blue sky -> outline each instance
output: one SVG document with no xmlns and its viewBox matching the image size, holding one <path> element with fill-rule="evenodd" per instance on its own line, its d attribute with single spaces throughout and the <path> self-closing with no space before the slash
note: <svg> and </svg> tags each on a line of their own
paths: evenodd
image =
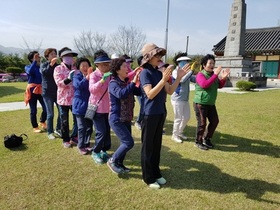
<svg viewBox="0 0 280 210">
<path fill-rule="evenodd" d="M 0 45 L 7 47 L 25 47 L 24 40 L 35 47 L 42 41 L 42 48 L 53 47 L 59 49 L 65 46 L 74 48 L 73 41 L 82 31 L 88 31 L 97 32 L 108 35 L 116 32 L 118 26 L 128 26 L 132 25 L 140 29 L 147 37 L 147 42 L 152 42 L 164 48 L 166 21 L 167 0 L 89 0 L 52 0 L 42 1 L 28 0 L 24 1 L 20 0 L 10 0 L 1 3 L 0 12 Z M 185 51 L 187 36 L 189 36 L 188 54 L 201 54 L 212 53 L 213 45 L 220 41 L 227 33 L 231 6 L 234 0 L 170 0 L 169 20 L 168 47 L 169 54 L 179 51 Z M 280 21 L 280 0 L 246 0 L 247 8 L 247 19 L 246 24 L 248 28 L 274 27 L 278 25 Z"/>
</svg>

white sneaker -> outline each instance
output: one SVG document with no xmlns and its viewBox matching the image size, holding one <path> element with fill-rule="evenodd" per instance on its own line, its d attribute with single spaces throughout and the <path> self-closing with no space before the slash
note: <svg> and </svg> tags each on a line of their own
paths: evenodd
<svg viewBox="0 0 280 210">
<path fill-rule="evenodd" d="M 178 136 L 184 140 L 187 140 L 188 137 L 183 134 L 181 134 Z"/>
<path fill-rule="evenodd" d="M 156 182 L 161 185 L 167 184 L 165 183 L 167 182 L 165 178 L 162 177 L 158 179 L 157 178 Z"/>
<path fill-rule="evenodd" d="M 54 134 L 52 133 L 48 135 L 48 137 L 50 140 L 54 140 L 55 138 Z"/>
<path fill-rule="evenodd" d="M 154 183 L 148 185 L 150 188 L 155 189 L 160 189 L 160 184 L 159 186 L 158 182 L 154 182 Z"/>
<path fill-rule="evenodd" d="M 172 135 L 172 138 L 171 139 L 177 143 L 182 143 L 182 141 L 179 136 L 176 135 Z"/>
</svg>

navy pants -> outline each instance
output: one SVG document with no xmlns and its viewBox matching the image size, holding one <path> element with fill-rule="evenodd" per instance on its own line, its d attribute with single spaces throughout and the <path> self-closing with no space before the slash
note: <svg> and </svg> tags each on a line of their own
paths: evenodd
<svg viewBox="0 0 280 210">
<path fill-rule="evenodd" d="M 69 130 L 69 110 L 72 110 L 71 106 L 65 106 L 59 105 L 59 111 L 61 123 L 61 133 L 63 141 L 64 142 L 68 142 L 70 141 Z M 73 127 L 71 135 L 71 137 L 77 137 L 77 123 L 75 115 L 73 115 Z"/>
<path fill-rule="evenodd" d="M 37 116 L 37 102 L 38 100 L 42 107 L 42 112 L 40 116 L 40 122 L 45 122 L 47 117 L 47 113 L 44 101 L 43 102 L 43 98 L 41 94 L 36 94 L 32 93 L 32 89 L 31 91 L 31 97 L 29 101 L 30 113 L 30 117 L 31 123 L 33 128 L 37 128 L 38 127 Z"/>
<path fill-rule="evenodd" d="M 133 148 L 134 144 L 134 141 L 131 134 L 131 122 L 111 122 L 112 121 L 109 122 L 112 129 L 115 133 L 119 139 L 121 144 L 120 145 L 115 152 L 112 157 L 113 161 L 118 163 L 123 164 L 126 154 L 129 150 Z"/>
<path fill-rule="evenodd" d="M 101 150 L 105 152 L 111 148 L 111 142 L 110 127 L 108 117 L 108 113 L 96 113 L 93 119 L 93 123 L 95 128 L 95 144 L 93 148 L 93 152 L 98 153 L 100 153 Z"/>
<path fill-rule="evenodd" d="M 75 115 L 76 117 L 78 129 L 78 148 L 82 148 L 89 147 L 90 145 L 90 140 L 93 130 L 93 125 L 92 121 L 84 118 L 84 115 Z"/>
</svg>

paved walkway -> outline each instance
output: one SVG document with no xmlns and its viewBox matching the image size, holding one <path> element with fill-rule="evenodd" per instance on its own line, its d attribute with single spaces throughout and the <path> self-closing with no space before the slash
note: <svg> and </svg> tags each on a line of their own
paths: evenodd
<svg viewBox="0 0 280 210">
<path fill-rule="evenodd" d="M 19 110 L 25 109 L 29 109 L 29 105 L 25 106 L 25 104 L 22 100 L 22 102 L 3 103 L 0 103 L 0 112 L 8 111 Z M 238 89 L 237 88 L 229 87 L 225 87 L 221 89 L 218 89 L 218 92 L 222 92 L 234 94 L 244 94 L 249 92 L 238 91 Z M 267 90 L 280 89 L 280 86 L 273 86 L 269 87 L 261 88 L 256 88 L 255 91 L 263 91 Z M 192 83 L 190 86 L 190 90 L 194 90 L 194 86 Z M 41 107 L 40 103 L 38 101 L 38 107 Z"/>
</svg>

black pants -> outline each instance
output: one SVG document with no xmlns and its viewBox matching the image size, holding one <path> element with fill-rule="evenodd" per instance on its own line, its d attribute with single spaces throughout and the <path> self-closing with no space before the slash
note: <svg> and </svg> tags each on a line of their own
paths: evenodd
<svg viewBox="0 0 280 210">
<path fill-rule="evenodd" d="M 150 184 L 156 182 L 156 178 L 157 179 L 162 177 L 159 166 L 160 160 L 160 156 L 162 141 L 162 132 L 165 120 L 166 114 L 160 115 L 144 116 L 142 122 L 142 132 L 141 139 L 142 143 L 141 156 L 142 176 L 145 183 Z"/>
<path fill-rule="evenodd" d="M 218 114 L 217 113 L 216 106 L 214 105 L 205 105 L 194 103 L 194 110 L 196 115 L 197 121 L 196 138 L 196 142 L 198 142 L 202 143 L 202 139 L 205 138 L 212 138 L 213 135 L 219 122 Z M 205 133 L 207 122 L 207 118 L 209 122 L 208 128 L 207 126 L 207 130 Z"/>
</svg>

